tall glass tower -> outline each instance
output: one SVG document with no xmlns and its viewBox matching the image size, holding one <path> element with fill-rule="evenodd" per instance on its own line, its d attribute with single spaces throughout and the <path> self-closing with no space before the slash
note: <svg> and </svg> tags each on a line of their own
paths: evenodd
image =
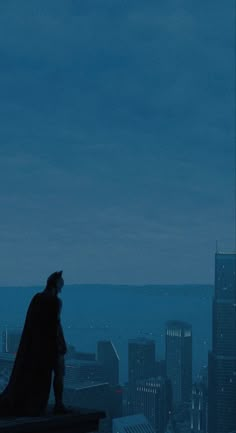
<svg viewBox="0 0 236 433">
<path fill-rule="evenodd" d="M 119 356 L 115 347 L 112 341 L 110 340 L 103 340 L 97 342 L 97 359 L 99 363 L 103 366 L 103 372 L 104 380 L 106 380 L 110 385 L 115 386 L 119 385 L 119 360 L 120 362 Z"/>
<path fill-rule="evenodd" d="M 217 252 L 215 256 L 215 292 L 213 300 L 213 315 L 212 338 L 212 352 L 209 353 L 209 401 L 208 405 L 209 415 L 209 433 L 230 433 L 236 431 L 236 253 L 227 253 Z"/>
<path fill-rule="evenodd" d="M 180 321 L 168 321 L 166 328 L 166 368 L 167 376 L 171 381 L 173 397 L 173 403 L 176 404 L 190 402 L 192 390 L 192 328 L 190 324 Z"/>
<path fill-rule="evenodd" d="M 147 379 L 154 376 L 155 370 L 155 340 L 150 339 L 146 338 L 139 337 L 135 339 L 129 339 L 128 344 L 128 400 L 127 413 L 131 415 L 135 414 L 135 408 L 134 404 L 136 392 L 137 384 L 137 380 Z"/>
</svg>

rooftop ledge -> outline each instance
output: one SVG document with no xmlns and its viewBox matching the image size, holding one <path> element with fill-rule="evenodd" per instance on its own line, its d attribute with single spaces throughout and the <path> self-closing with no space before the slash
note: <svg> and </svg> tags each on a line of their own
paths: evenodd
<svg viewBox="0 0 236 433">
<path fill-rule="evenodd" d="M 86 433 L 99 431 L 99 420 L 106 417 L 106 413 L 102 411 L 88 410 L 84 409 L 76 410 L 76 407 L 73 412 L 65 415 L 54 415 L 50 409 L 46 415 L 41 417 L 21 417 L 17 418 L 13 417 L 9 418 L 0 418 L 0 433 Z"/>
</svg>

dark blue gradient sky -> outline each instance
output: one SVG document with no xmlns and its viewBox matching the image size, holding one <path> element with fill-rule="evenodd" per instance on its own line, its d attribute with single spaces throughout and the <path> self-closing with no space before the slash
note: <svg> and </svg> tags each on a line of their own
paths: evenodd
<svg viewBox="0 0 236 433">
<path fill-rule="evenodd" d="M 150 283 L 213 282 L 215 240 L 219 238 L 221 247 L 232 249 L 234 233 L 234 60 L 234 1 L 190 0 L 51 0 L 36 2 L 21 0 L 2 0 L 0 7 L 0 163 L 0 254 L 1 266 L 0 285 L 43 284 L 48 274 L 57 269 L 64 269 L 66 283 Z"/>
</svg>

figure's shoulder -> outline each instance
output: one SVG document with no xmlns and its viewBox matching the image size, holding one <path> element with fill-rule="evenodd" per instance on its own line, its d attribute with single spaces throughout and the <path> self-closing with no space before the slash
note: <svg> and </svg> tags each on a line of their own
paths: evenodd
<svg viewBox="0 0 236 433">
<path fill-rule="evenodd" d="M 49 295 L 46 291 L 41 291 L 43 292 L 36 293 L 32 299 L 31 303 L 35 305 L 51 305 L 55 304 L 55 301 L 53 296 Z"/>
<path fill-rule="evenodd" d="M 41 300 L 40 295 L 40 293 L 36 293 L 31 300 L 30 305 L 31 306 L 32 306 L 36 305 L 40 303 L 40 298 Z"/>
<path fill-rule="evenodd" d="M 37 305 L 40 304 L 50 303 L 53 302 L 52 297 L 48 296 L 46 292 L 42 291 L 43 292 L 36 293 L 32 299 L 32 303 Z"/>
<path fill-rule="evenodd" d="M 40 300 L 41 296 L 41 293 L 43 292 L 38 292 L 40 293 L 37 293 L 33 296 L 32 301 L 36 302 L 36 301 Z"/>
<path fill-rule="evenodd" d="M 45 290 L 37 294 L 38 296 L 39 302 L 42 302 L 42 304 L 47 305 L 49 308 L 54 309 L 57 311 L 60 311 L 62 303 L 62 301 L 56 296 L 52 295 Z"/>
<path fill-rule="evenodd" d="M 33 314 L 33 317 L 41 308 L 41 300 L 40 293 L 36 293 L 32 298 L 29 305 L 27 313 L 31 318 Z"/>
</svg>

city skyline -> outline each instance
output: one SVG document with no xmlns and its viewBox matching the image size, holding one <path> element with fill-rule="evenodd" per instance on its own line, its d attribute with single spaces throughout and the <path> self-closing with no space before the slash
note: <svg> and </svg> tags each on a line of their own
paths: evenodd
<svg viewBox="0 0 236 433">
<path fill-rule="evenodd" d="M 0 431 L 7 416 L 7 430 L 11 430 L 10 417 L 24 417 L 23 423 L 33 422 L 32 417 L 40 417 L 38 428 L 44 428 L 44 421 L 55 430 L 58 416 L 58 427 L 70 433 L 81 429 L 81 433 L 236 433 L 236 100 L 235 1 L 187 0 L 49 0 L 45 3 L 26 0 L 4 0 L 0 7 L 0 262 Z"/>
<path fill-rule="evenodd" d="M 186 306 L 182 306 L 182 320 L 176 320 L 169 309 L 164 308 L 164 314 L 166 322 L 165 331 L 165 358 L 160 354 L 160 341 L 157 336 L 164 337 L 160 328 L 157 324 L 157 334 L 152 333 L 152 337 L 138 336 L 129 339 L 127 331 L 123 336 L 126 340 L 126 357 L 128 354 L 128 381 L 122 382 L 120 375 L 120 361 L 124 356 L 123 352 L 121 357 L 115 343 L 108 338 L 97 340 L 97 351 L 77 351 L 71 345 L 66 362 L 65 395 L 66 402 L 75 406 L 83 404 L 96 406 L 101 409 L 109 408 L 112 419 L 119 413 L 121 418 L 127 415 L 144 414 L 157 433 L 166 433 L 165 428 L 170 420 L 176 422 L 181 433 L 207 432 L 208 418 L 210 432 L 228 433 L 235 425 L 235 418 L 232 400 L 235 401 L 235 262 L 236 253 L 215 252 L 215 294 L 213 298 L 212 337 L 212 348 L 209 354 L 208 369 L 205 363 L 198 364 L 199 371 L 192 376 L 192 337 L 194 342 L 200 327 L 199 317 L 201 317 L 204 339 L 209 331 L 203 321 L 203 311 L 200 307 L 201 293 L 196 291 L 198 306 L 194 320 L 194 306 L 190 314 L 191 320 L 186 323 Z M 6 382 L 13 360 L 8 355 L 15 355 L 17 342 L 19 342 L 19 331 L 3 332 L 2 354 L 0 360 L 2 371 L 0 381 L 2 388 Z M 150 302 L 140 302 L 140 318 L 146 323 L 148 316 L 152 315 Z M 157 305 L 153 301 L 153 312 L 157 313 Z M 132 312 L 128 309 L 130 322 L 132 323 Z M 114 303 L 115 309 L 119 310 L 118 303 Z M 110 304 L 106 292 L 105 300 Z M 194 290 L 192 296 L 191 304 L 194 299 Z M 115 329 L 111 331 L 115 338 Z M 216 424 L 212 426 L 212 418 Z M 114 312 L 111 313 L 115 322 Z M 125 316 L 123 307 L 123 321 Z M 123 305 L 122 299 L 119 305 Z M 227 417 L 224 415 L 227 409 Z"/>
</svg>

